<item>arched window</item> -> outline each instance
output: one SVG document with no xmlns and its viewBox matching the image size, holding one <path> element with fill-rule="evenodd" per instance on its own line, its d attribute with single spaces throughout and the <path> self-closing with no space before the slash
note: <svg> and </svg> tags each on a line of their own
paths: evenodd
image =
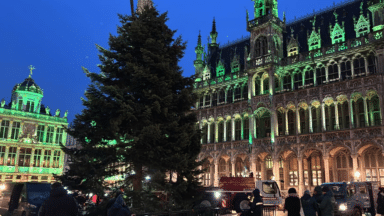
<svg viewBox="0 0 384 216">
<path fill-rule="evenodd" d="M 235 140 L 240 140 L 241 138 L 241 118 L 240 120 L 239 118 L 235 120 Z"/>
<path fill-rule="evenodd" d="M 248 100 L 248 84 L 246 84 L 241 88 L 243 88 L 242 99 L 244 100 Z"/>
<path fill-rule="evenodd" d="M 306 86 L 310 86 L 314 85 L 314 72 L 311 68 L 309 71 L 308 69 L 305 73 L 305 84 Z"/>
<path fill-rule="evenodd" d="M 351 63 L 350 61 L 346 61 L 341 63 L 341 79 L 343 80 L 351 78 L 352 74 L 351 76 Z"/>
<path fill-rule="evenodd" d="M 288 131 L 289 135 L 295 135 L 295 115 L 294 111 L 290 110 L 288 112 Z"/>
<path fill-rule="evenodd" d="M 218 125 L 218 142 L 223 142 L 224 138 L 224 121 L 220 121 Z"/>
<path fill-rule="evenodd" d="M 260 95 L 261 86 L 261 82 L 259 77 L 255 78 L 255 83 L 254 81 L 255 89 L 255 95 Z"/>
<path fill-rule="evenodd" d="M 208 124 L 205 124 L 202 128 L 202 144 L 207 144 L 208 129 Z"/>
<path fill-rule="evenodd" d="M 210 125 L 210 143 L 214 143 L 215 139 L 215 124 L 213 121 Z"/>
<path fill-rule="evenodd" d="M 296 158 L 292 156 L 288 161 L 289 161 L 288 165 L 289 165 L 288 169 L 289 175 L 289 182 L 290 186 L 298 186 L 298 169 L 297 158 Z"/>
<path fill-rule="evenodd" d="M 354 126 L 357 128 L 361 127 L 365 127 L 365 119 L 364 106 L 364 102 L 363 98 L 359 98 L 356 103 L 354 100 L 353 102 L 353 113 L 355 116 L 354 122 Z"/>
<path fill-rule="evenodd" d="M 267 38 L 263 36 L 262 36 L 258 38 L 255 43 L 255 56 L 256 58 L 259 57 L 266 55 L 268 52 Z"/>
<path fill-rule="evenodd" d="M 337 173 L 336 181 L 341 182 L 346 182 L 350 181 L 353 176 L 352 173 L 353 166 L 352 161 L 352 159 L 349 153 L 345 150 L 338 152 L 335 158 L 336 162 L 336 175 Z"/>
<path fill-rule="evenodd" d="M 322 67 L 316 69 L 316 79 L 317 85 L 321 85 L 325 83 L 326 83 L 326 74 L 324 66 L 320 66 Z"/>
<path fill-rule="evenodd" d="M 247 117 L 246 116 L 243 120 L 243 139 L 249 139 L 249 118 Z"/>
<path fill-rule="evenodd" d="M 366 181 L 380 181 L 381 185 L 383 185 L 384 181 L 384 158 L 380 149 L 376 147 L 371 147 L 363 153 Z"/>
<path fill-rule="evenodd" d="M 301 133 L 304 134 L 309 133 L 309 129 L 307 128 L 309 128 L 308 119 L 307 119 L 308 117 L 307 113 L 308 111 L 303 109 L 302 107 L 299 111 L 300 121 L 300 125 Z"/>
<path fill-rule="evenodd" d="M 363 57 L 358 58 L 354 59 L 353 63 L 354 65 L 354 75 L 357 76 L 361 76 L 365 75 L 365 61 Z"/>
<path fill-rule="evenodd" d="M 232 89 L 228 89 L 227 92 L 227 103 L 232 103 L 233 101 L 233 90 Z"/>
<path fill-rule="evenodd" d="M 271 129 L 271 123 L 270 112 L 266 111 L 262 114 L 262 116 L 256 118 L 256 122 L 255 124 L 257 125 L 256 130 L 256 135 L 259 139 L 260 138 L 270 137 Z"/>
<path fill-rule="evenodd" d="M 279 111 L 277 111 L 278 128 L 278 134 L 279 132 L 278 136 L 284 136 L 284 130 L 285 126 L 284 119 L 284 113 Z"/>
<path fill-rule="evenodd" d="M 338 80 L 339 79 L 338 70 L 338 66 L 335 62 L 335 64 L 331 65 L 328 66 L 328 76 L 329 82 L 334 82 Z"/>
<path fill-rule="evenodd" d="M 204 106 L 207 107 L 211 106 L 210 105 L 210 95 L 209 92 L 206 96 L 205 94 L 205 102 Z"/>
<path fill-rule="evenodd" d="M 223 89 L 221 89 L 219 93 L 219 104 L 225 103 L 225 90 Z"/>
<path fill-rule="evenodd" d="M 212 106 L 217 106 L 217 96 L 218 96 L 217 92 L 216 92 L 212 94 Z"/>
<path fill-rule="evenodd" d="M 376 60 L 374 55 L 372 54 L 370 54 L 367 59 L 368 61 L 368 69 L 369 73 L 373 74 L 376 73 Z"/>
<path fill-rule="evenodd" d="M 268 94 L 269 90 L 269 78 L 265 78 L 263 81 L 263 94 Z"/>
<path fill-rule="evenodd" d="M 328 106 L 325 107 L 325 113 L 326 125 L 326 129 L 327 131 L 331 131 L 336 129 L 335 112 L 335 107 L 333 103 Z"/>
<path fill-rule="evenodd" d="M 209 161 L 206 161 L 203 166 L 203 168 L 202 166 L 203 170 L 205 170 L 204 174 L 203 175 L 203 182 L 204 186 L 208 186 L 211 185 L 211 180 L 210 182 L 211 178 L 210 179 L 211 175 L 211 172 L 210 165 Z"/>
<path fill-rule="evenodd" d="M 219 159 L 219 164 L 218 171 L 219 177 L 225 176 L 225 175 L 228 170 L 228 165 L 226 161 L 222 158 Z"/>
<path fill-rule="evenodd" d="M 265 160 L 267 170 L 268 169 L 272 169 L 273 167 L 273 161 L 271 156 L 267 156 Z"/>
<path fill-rule="evenodd" d="M 294 76 L 294 89 L 296 90 L 302 87 L 303 85 L 302 77 L 302 73 L 301 72 L 297 72 Z"/>
<path fill-rule="evenodd" d="M 349 112 L 348 107 L 349 109 L 348 102 L 344 101 L 342 104 L 338 104 L 339 123 L 340 129 L 348 129 L 349 127 Z"/>
<path fill-rule="evenodd" d="M 280 85 L 280 81 L 278 77 L 274 77 L 275 91 L 275 92 L 279 92 L 281 89 Z"/>
<path fill-rule="evenodd" d="M 225 124 L 226 124 L 226 141 L 231 141 L 232 139 L 232 125 L 231 120 L 227 120 Z"/>
<path fill-rule="evenodd" d="M 206 96 L 202 95 L 201 95 L 199 99 L 199 107 L 200 109 L 203 108 L 204 104 L 204 97 Z"/>
<path fill-rule="evenodd" d="M 369 100 L 367 100 L 367 101 L 369 108 L 369 115 L 370 125 L 372 126 L 376 126 L 381 125 L 381 117 L 380 106 L 379 97 L 376 95 Z"/>
<path fill-rule="evenodd" d="M 314 153 L 316 154 L 311 155 L 310 159 L 310 163 L 312 174 L 312 186 L 316 186 L 321 185 L 323 181 L 322 180 L 322 168 L 320 155 L 318 153 Z"/>
<path fill-rule="evenodd" d="M 241 86 L 237 86 L 235 89 L 235 101 L 236 101 L 240 100 L 241 96 Z"/>
<path fill-rule="evenodd" d="M 286 74 L 283 79 L 283 87 L 284 91 L 290 91 L 292 87 L 291 81 L 292 83 L 291 76 L 290 74 Z"/>
</svg>

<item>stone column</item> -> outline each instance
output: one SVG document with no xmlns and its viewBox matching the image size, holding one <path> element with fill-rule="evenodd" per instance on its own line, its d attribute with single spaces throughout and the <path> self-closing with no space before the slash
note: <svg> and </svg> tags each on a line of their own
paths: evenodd
<svg viewBox="0 0 384 216">
<path fill-rule="evenodd" d="M 203 102 L 202 107 L 206 107 L 205 106 L 206 97 L 204 93 L 202 96 L 203 98 Z"/>
<path fill-rule="evenodd" d="M 235 164 L 236 160 L 237 159 L 233 158 L 229 160 L 231 160 L 231 171 L 232 177 L 236 177 L 235 168 Z"/>
<path fill-rule="evenodd" d="M 32 149 L 30 163 L 29 173 L 32 173 L 33 169 L 34 162 L 35 150 L 37 150 L 33 147 Z M 30 181 L 30 178 L 29 179 Z"/>
<path fill-rule="evenodd" d="M 247 137 L 251 140 L 248 140 L 252 143 L 253 143 L 254 133 L 254 128 L 253 130 L 254 126 L 254 119 L 253 115 L 250 115 L 249 118 L 249 137 Z"/>
<path fill-rule="evenodd" d="M 11 139 L 13 125 L 13 121 L 10 121 L 10 123 L 8 133 L 8 137 L 7 138 L 8 140 Z"/>
<path fill-rule="evenodd" d="M 219 180 L 218 177 L 218 159 L 214 160 L 214 168 L 215 166 L 214 173 L 214 180 L 213 178 L 214 187 L 218 187 Z"/>
<path fill-rule="evenodd" d="M 209 107 L 212 107 L 213 93 L 210 93 L 210 102 Z"/>
<path fill-rule="evenodd" d="M 215 124 L 215 133 L 214 137 L 215 143 L 219 143 L 218 142 L 219 135 L 218 128 L 219 123 L 217 122 L 213 123 Z"/>
<path fill-rule="evenodd" d="M 203 125 L 201 121 L 199 123 L 199 128 L 202 132 Z M 200 140 L 200 143 L 203 144 L 203 135 Z"/>
<path fill-rule="evenodd" d="M 59 127 L 55 126 L 54 129 L 53 139 L 53 143 L 57 144 L 59 143 L 56 143 L 57 129 Z"/>
<path fill-rule="evenodd" d="M 308 107 L 309 121 L 309 133 L 313 133 L 313 126 L 312 111 L 312 107 L 310 104 Z"/>
<path fill-rule="evenodd" d="M 9 149 L 11 147 L 7 146 L 6 146 L 4 158 L 4 165 L 7 165 L 9 151 Z"/>
<path fill-rule="evenodd" d="M 232 129 L 231 133 L 232 131 L 232 141 L 235 141 L 235 118 L 233 118 L 231 119 L 232 123 L 232 126 L 231 131 Z"/>
<path fill-rule="evenodd" d="M 224 119 L 224 136 L 223 141 L 226 142 L 227 140 L 227 121 L 228 120 Z"/>
<path fill-rule="evenodd" d="M 354 72 L 354 68 L 353 59 L 351 59 L 351 78 L 354 78 L 355 76 Z"/>
<path fill-rule="evenodd" d="M 256 116 L 253 116 L 254 124 L 252 125 L 254 125 L 253 129 L 254 133 L 254 138 L 257 138 L 257 123 Z"/>
<path fill-rule="evenodd" d="M 341 73 L 341 64 L 337 64 L 338 68 L 338 76 L 340 82 L 342 80 Z"/>
<path fill-rule="evenodd" d="M 211 133 L 210 131 L 211 129 L 211 124 L 209 121 L 207 124 L 207 143 L 211 143 L 211 135 L 210 137 Z"/>
<path fill-rule="evenodd" d="M 44 133 L 43 142 L 45 142 L 46 144 L 47 140 L 47 136 L 48 126 L 46 123 L 44 126 Z"/>
<path fill-rule="evenodd" d="M 262 180 L 266 180 L 265 166 L 265 162 L 263 159 L 261 162 L 261 178 Z"/>
<path fill-rule="evenodd" d="M 354 100 L 350 99 L 348 101 L 349 105 L 348 103 L 349 109 L 350 125 L 349 124 L 350 129 L 354 128 L 354 121 L 353 106 L 353 101 Z"/>
<path fill-rule="evenodd" d="M 325 117 L 326 119 L 325 114 L 325 104 L 323 103 L 321 103 L 321 108 L 322 114 L 321 118 L 322 116 L 322 127 L 323 131 L 326 131 L 326 121 Z"/>
<path fill-rule="evenodd" d="M 301 134 L 300 118 L 299 107 L 297 107 L 296 110 L 296 132 L 297 136 L 299 134 Z"/>
<path fill-rule="evenodd" d="M 357 170 L 358 172 L 358 155 L 356 154 L 351 154 L 353 166 L 353 174 L 352 172 L 353 177 L 353 181 L 360 181 L 360 179 L 355 179 L 355 174 Z"/>
<path fill-rule="evenodd" d="M 279 168 L 280 164 L 279 163 L 279 159 L 278 157 L 274 157 L 273 160 L 273 173 L 275 180 L 279 187 L 280 189 L 281 187 Z"/>
<path fill-rule="evenodd" d="M 225 102 L 223 103 L 227 104 L 227 99 L 228 89 L 225 89 Z"/>
<path fill-rule="evenodd" d="M 250 159 L 251 161 L 250 160 L 251 164 L 250 162 L 251 166 L 251 172 L 252 172 L 255 179 L 256 175 L 256 163 L 254 155 L 251 155 Z"/>
<path fill-rule="evenodd" d="M 286 129 L 285 132 L 286 135 L 289 135 L 288 120 L 288 110 L 286 110 L 285 113 L 285 126 L 286 124 L 285 129 Z"/>
<path fill-rule="evenodd" d="M 329 169 L 329 156 L 325 156 L 323 157 L 324 165 L 325 181 L 326 182 L 330 182 Z"/>
<path fill-rule="evenodd" d="M 328 66 L 323 67 L 325 68 L 326 78 L 326 82 L 328 85 L 329 81 L 329 75 Z"/>
<path fill-rule="evenodd" d="M 43 164 L 45 152 L 47 150 L 43 149 L 41 151 L 40 164 L 39 168 L 40 167 L 43 167 Z"/>
<path fill-rule="evenodd" d="M 365 97 L 363 97 L 364 106 L 364 110 L 365 124 L 366 127 L 369 126 L 368 112 L 367 105 L 367 98 Z"/>
<path fill-rule="evenodd" d="M 19 155 L 20 153 L 20 147 L 17 147 L 16 156 L 15 158 L 15 162 L 16 172 L 18 168 Z"/>
<path fill-rule="evenodd" d="M 297 158 L 298 162 L 298 167 L 299 183 L 299 194 L 303 194 L 304 186 L 303 165 L 303 158 L 301 157 L 299 157 Z"/>
<path fill-rule="evenodd" d="M 243 118 L 240 119 L 241 123 L 241 134 L 240 137 L 241 135 L 240 139 L 243 140 L 244 138 L 244 122 Z"/>
<path fill-rule="evenodd" d="M 335 116 L 336 130 L 339 130 L 340 129 L 339 120 L 338 108 L 338 104 L 336 100 L 334 103 L 335 109 Z"/>
<path fill-rule="evenodd" d="M 367 57 L 364 57 L 365 66 L 366 76 L 370 75 L 369 74 L 368 66 L 368 62 Z"/>
<path fill-rule="evenodd" d="M 53 166 L 53 159 L 55 150 L 53 149 L 51 150 L 50 161 L 50 166 L 48 167 L 52 168 Z"/>
<path fill-rule="evenodd" d="M 368 111 L 370 123 L 370 126 L 374 126 L 375 125 L 373 111 L 374 108 L 372 100 L 370 100 L 367 105 L 368 105 L 368 110 L 370 111 Z"/>
</svg>

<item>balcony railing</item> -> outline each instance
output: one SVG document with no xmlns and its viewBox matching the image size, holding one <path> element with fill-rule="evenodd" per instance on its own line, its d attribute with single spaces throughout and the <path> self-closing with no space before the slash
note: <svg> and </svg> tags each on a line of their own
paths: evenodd
<svg viewBox="0 0 384 216">
<path fill-rule="evenodd" d="M 240 79 L 238 78 L 248 77 L 247 73 L 239 72 L 238 73 L 234 73 L 228 74 L 224 76 L 220 77 L 216 77 L 216 78 L 203 81 L 197 82 L 194 84 L 195 89 L 200 88 L 206 87 L 218 84 L 225 82 L 227 82 L 233 80 Z"/>
</svg>

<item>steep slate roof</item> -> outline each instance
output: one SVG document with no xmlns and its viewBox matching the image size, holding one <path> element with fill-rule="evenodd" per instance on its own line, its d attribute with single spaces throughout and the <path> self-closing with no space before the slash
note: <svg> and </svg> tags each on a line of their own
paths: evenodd
<svg viewBox="0 0 384 216">
<path fill-rule="evenodd" d="M 346 41 L 350 39 L 356 38 L 356 34 L 354 30 L 354 26 L 353 15 L 358 20 L 360 16 L 360 8 L 361 0 L 356 0 L 358 1 L 349 2 L 339 6 L 316 14 L 316 24 L 315 22 L 316 32 L 320 27 L 321 42 L 321 46 L 324 47 L 331 46 L 332 44 L 330 36 L 329 27 L 330 23 L 334 28 L 335 22 L 335 16 L 332 14 L 335 10 L 338 15 L 338 22 L 341 27 L 344 20 L 345 39 Z M 286 28 L 286 33 L 283 34 L 284 42 L 283 40 L 284 53 L 284 57 L 288 56 L 287 55 L 287 39 L 289 42 L 291 35 L 291 27 L 294 31 L 294 38 L 298 37 L 299 46 L 299 53 L 306 52 L 308 51 L 307 30 L 310 34 L 312 31 L 312 23 L 310 22 L 314 16 L 311 16 L 304 19 L 295 21 L 290 23 L 287 23 Z M 365 16 L 369 15 L 368 10 L 367 1 L 363 1 L 363 15 Z M 371 29 L 372 31 L 372 22 L 369 16 Z"/>
<path fill-rule="evenodd" d="M 367 0 L 354 0 L 341 4 L 313 14 L 312 16 L 308 16 L 304 18 L 290 22 L 286 24 L 286 32 L 283 33 L 283 51 L 284 57 L 287 57 L 287 39 L 289 43 L 291 35 L 291 27 L 294 31 L 294 38 L 298 37 L 299 47 L 299 53 L 308 52 L 308 42 L 307 31 L 310 35 L 313 26 L 311 22 L 316 14 L 316 24 L 315 22 L 316 33 L 320 27 L 321 41 L 321 47 L 332 46 L 330 35 L 329 25 L 335 26 L 335 21 L 334 10 L 338 15 L 338 22 L 341 27 L 344 20 L 345 40 L 356 38 L 356 34 L 354 30 L 354 25 L 353 16 L 358 20 L 360 16 L 360 5 L 362 1 L 364 2 L 363 7 L 363 15 L 369 18 L 372 31 L 372 21 L 368 11 Z M 236 46 L 236 54 L 240 56 L 240 73 L 244 72 L 244 48 L 246 45 L 249 53 L 250 49 L 250 39 L 249 37 L 224 47 L 220 47 L 213 51 L 209 56 L 209 61 L 211 73 L 211 79 L 216 77 L 216 67 L 218 64 L 221 51 L 221 58 L 225 66 L 225 75 L 230 74 L 232 70 L 230 66 L 234 56 L 234 51 Z"/>
</svg>

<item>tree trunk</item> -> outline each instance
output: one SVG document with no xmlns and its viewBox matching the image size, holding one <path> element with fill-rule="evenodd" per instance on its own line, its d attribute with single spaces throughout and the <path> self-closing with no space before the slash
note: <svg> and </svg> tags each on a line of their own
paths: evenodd
<svg viewBox="0 0 384 216">
<path fill-rule="evenodd" d="M 134 13 L 134 4 L 133 0 L 130 0 L 131 10 L 131 14 L 133 17 Z"/>
<path fill-rule="evenodd" d="M 133 179 L 133 187 L 134 191 L 138 192 L 142 190 L 142 177 L 143 173 L 142 166 L 141 164 L 134 164 L 134 167 L 135 175 Z"/>
</svg>

